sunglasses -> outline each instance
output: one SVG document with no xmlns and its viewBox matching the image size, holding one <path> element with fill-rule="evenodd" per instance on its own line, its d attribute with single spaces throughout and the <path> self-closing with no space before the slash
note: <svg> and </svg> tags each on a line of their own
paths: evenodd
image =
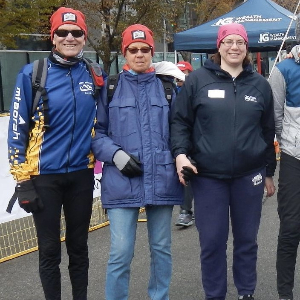
<svg viewBox="0 0 300 300">
<path fill-rule="evenodd" d="M 70 32 L 74 38 L 79 38 L 83 36 L 84 35 L 84 31 L 82 30 L 71 30 L 59 29 L 54 32 L 58 37 L 67 37 Z"/>
<path fill-rule="evenodd" d="M 128 51 L 132 54 L 137 54 L 138 52 L 139 51 L 140 51 L 145 54 L 150 52 L 152 49 L 152 47 L 144 47 L 140 48 L 127 48 Z"/>
</svg>

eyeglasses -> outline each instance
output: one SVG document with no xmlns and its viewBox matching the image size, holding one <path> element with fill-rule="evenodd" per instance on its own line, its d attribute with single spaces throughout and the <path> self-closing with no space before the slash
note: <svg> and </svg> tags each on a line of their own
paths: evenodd
<svg viewBox="0 0 300 300">
<path fill-rule="evenodd" d="M 71 30 L 59 29 L 54 32 L 58 37 L 67 37 L 70 32 L 74 38 L 79 38 L 83 36 L 84 35 L 84 31 L 82 30 Z"/>
<path fill-rule="evenodd" d="M 248 43 L 243 40 L 234 41 L 232 40 L 225 40 L 220 43 L 224 44 L 227 48 L 228 46 L 228 48 L 233 46 L 235 43 L 237 47 L 241 47 L 245 45 L 248 45 L 246 44 Z"/>
<path fill-rule="evenodd" d="M 138 52 L 139 51 L 140 51 L 145 54 L 150 52 L 152 49 L 152 47 L 148 47 L 136 48 L 129 48 L 128 46 L 127 50 L 132 54 L 137 54 Z"/>
</svg>

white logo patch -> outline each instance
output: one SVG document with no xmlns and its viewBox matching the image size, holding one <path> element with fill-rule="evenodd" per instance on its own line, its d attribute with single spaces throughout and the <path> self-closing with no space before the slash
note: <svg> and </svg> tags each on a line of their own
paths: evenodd
<svg viewBox="0 0 300 300">
<path fill-rule="evenodd" d="M 254 186 L 258 185 L 262 183 L 262 176 L 259 172 L 259 174 L 253 177 L 252 181 Z"/>
<path fill-rule="evenodd" d="M 75 14 L 68 12 L 70 13 L 66 13 L 62 15 L 62 21 L 65 22 L 69 21 L 76 22 L 77 22 L 77 19 Z"/>
<path fill-rule="evenodd" d="M 81 82 L 79 83 L 80 87 L 80 91 L 85 92 L 87 94 L 91 94 L 93 90 L 93 84 L 90 82 Z"/>
<path fill-rule="evenodd" d="M 256 97 L 252 96 L 245 95 L 245 101 L 253 102 L 257 102 L 257 101 Z"/>
<path fill-rule="evenodd" d="M 145 32 L 140 30 L 135 30 L 137 31 L 132 31 L 132 38 L 133 40 L 138 39 L 144 39 L 144 40 L 146 39 Z"/>
</svg>

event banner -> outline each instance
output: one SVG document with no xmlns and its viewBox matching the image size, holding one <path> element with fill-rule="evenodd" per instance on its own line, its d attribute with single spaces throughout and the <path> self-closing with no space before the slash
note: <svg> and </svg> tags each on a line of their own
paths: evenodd
<svg viewBox="0 0 300 300">
<path fill-rule="evenodd" d="M 8 116 L 1 116 L 0 119 L 0 179 L 0 189 L 1 193 L 0 200 L 0 223 L 8 222 L 9 221 L 30 215 L 18 206 L 17 202 L 14 206 L 11 214 L 7 213 L 6 210 L 8 203 L 14 192 L 15 187 L 16 183 L 13 178 L 9 171 L 8 155 L 7 146 L 7 133 L 9 118 Z"/>
</svg>

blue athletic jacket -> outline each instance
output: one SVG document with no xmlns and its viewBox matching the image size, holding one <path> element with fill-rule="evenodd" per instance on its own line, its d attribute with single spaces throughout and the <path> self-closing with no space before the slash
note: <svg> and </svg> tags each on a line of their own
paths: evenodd
<svg viewBox="0 0 300 300">
<path fill-rule="evenodd" d="M 168 205 L 181 204 L 183 199 L 182 186 L 179 182 L 173 158 L 170 151 L 169 128 L 169 105 L 165 97 L 164 90 L 161 82 L 153 72 L 134 75 L 127 71 L 123 71 L 119 76 L 119 80 L 112 101 L 108 104 L 106 99 L 98 104 L 96 135 L 92 143 L 92 148 L 96 158 L 104 163 L 101 185 L 101 200 L 104 208 L 129 207 L 139 207 L 147 205 Z M 120 149 L 136 156 L 142 163 L 143 173 L 141 177 L 129 178 L 121 174 L 114 164 L 113 159 L 115 152 Z"/>
<path fill-rule="evenodd" d="M 91 151 L 91 143 L 96 114 L 96 102 L 92 94 L 94 88 L 91 77 L 84 62 L 80 62 L 70 67 L 66 67 L 53 63 L 48 58 L 48 73 L 45 87 L 49 98 L 49 112 L 50 128 L 43 131 L 44 115 L 41 98 L 34 116 L 31 112 L 33 99 L 31 78 L 34 64 L 25 65 L 18 75 L 15 87 L 11 106 L 8 136 L 9 160 L 11 168 L 11 172 L 16 180 L 29 179 L 31 175 L 60 173 L 65 173 L 94 167 L 94 157 Z M 102 94 L 106 92 L 104 88 Z"/>
</svg>

